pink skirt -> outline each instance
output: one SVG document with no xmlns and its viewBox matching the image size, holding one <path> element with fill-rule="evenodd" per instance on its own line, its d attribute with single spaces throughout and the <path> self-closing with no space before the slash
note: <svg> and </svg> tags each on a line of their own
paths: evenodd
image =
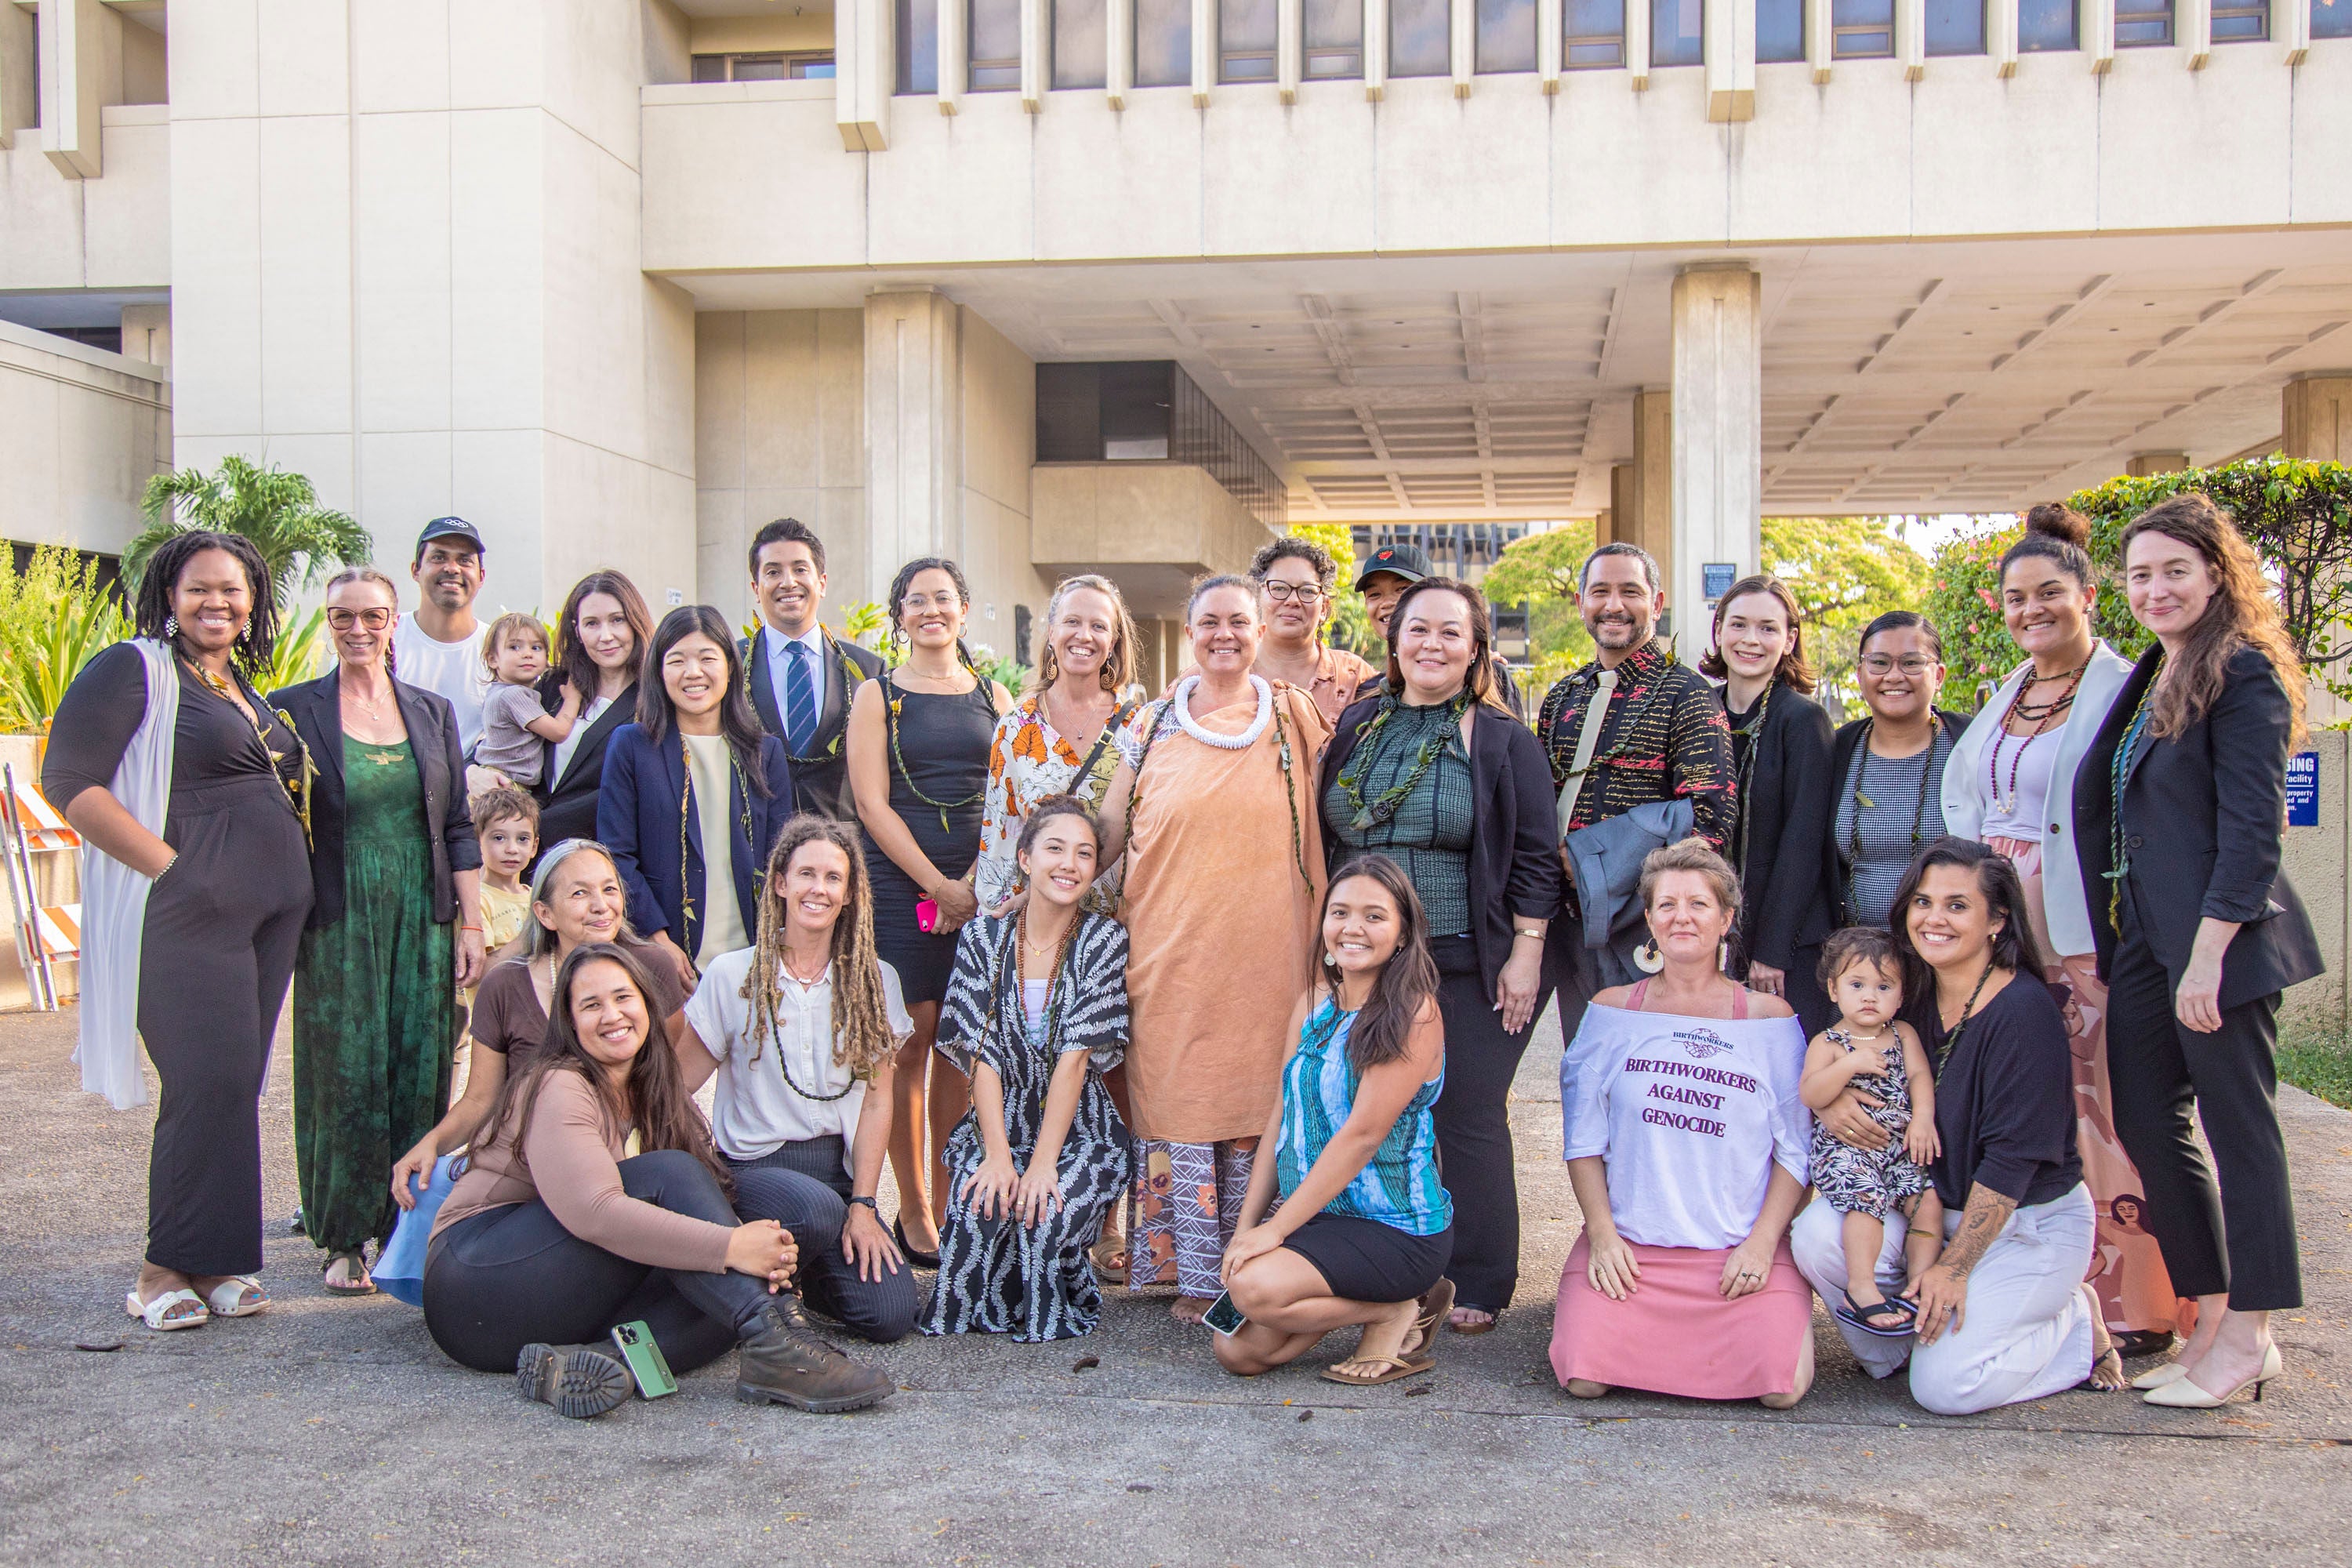
<svg viewBox="0 0 2352 1568">
<path fill-rule="evenodd" d="M 1786 1239 L 1778 1247 L 1764 1288 L 1730 1302 L 1718 1292 L 1727 1249 L 1666 1248 L 1629 1243 L 1642 1271 L 1637 1287 L 1624 1301 L 1613 1300 L 1592 1288 L 1589 1279 L 1590 1241 L 1580 1236 L 1567 1261 L 1559 1294 L 1549 1361 L 1562 1384 L 1572 1379 L 1695 1398 L 1739 1401 L 1793 1390 L 1800 1356 L 1811 1331 L 1811 1291 L 1795 1266 Z"/>
</svg>

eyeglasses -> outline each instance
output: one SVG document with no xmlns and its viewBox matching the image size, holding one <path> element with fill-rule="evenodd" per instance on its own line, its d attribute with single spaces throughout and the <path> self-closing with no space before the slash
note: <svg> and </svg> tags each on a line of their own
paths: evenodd
<svg viewBox="0 0 2352 1568">
<path fill-rule="evenodd" d="M 1324 592 L 1319 586 L 1312 584 L 1297 584 L 1276 581 L 1265 584 L 1265 591 L 1269 599 L 1277 602 L 1296 601 L 1304 605 L 1310 605 L 1324 598 Z"/>
<path fill-rule="evenodd" d="M 1898 659 L 1883 655 L 1864 656 L 1860 661 L 1861 668 L 1874 677 L 1884 677 L 1899 668 L 1904 675 L 1915 678 L 1922 677 L 1931 672 L 1935 667 L 1935 660 L 1926 656 L 1918 655 L 1905 656 Z"/>
<path fill-rule="evenodd" d="M 331 608 L 326 611 L 326 621 L 330 627 L 337 632 L 349 631 L 356 625 L 373 631 L 382 631 L 391 625 L 394 613 L 390 608 L 373 607 L 356 611 L 345 608 Z"/>
</svg>

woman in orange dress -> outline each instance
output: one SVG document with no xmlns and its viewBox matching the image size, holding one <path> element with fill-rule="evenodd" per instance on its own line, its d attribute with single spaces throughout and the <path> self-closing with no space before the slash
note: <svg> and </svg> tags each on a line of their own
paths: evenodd
<svg viewBox="0 0 2352 1568">
<path fill-rule="evenodd" d="M 1130 1240 L 1130 1287 L 1174 1283 L 1177 1318 L 1196 1321 L 1219 1292 L 1219 1267 L 1248 1188 L 1255 1146 L 1278 1098 L 1287 1013 L 1270 999 L 1296 994 L 1312 969 L 1324 861 L 1314 794 L 1316 757 L 1331 731 L 1307 694 L 1253 674 L 1265 624 L 1259 586 L 1243 576 L 1215 576 L 1194 586 L 1186 612 L 1186 635 L 1197 669 L 1121 730 L 1122 761 L 1104 797 L 1104 865 L 1125 856 L 1124 915 L 1129 929 L 1132 1031 L 1126 1066 L 1136 1134 L 1138 1217 Z"/>
</svg>

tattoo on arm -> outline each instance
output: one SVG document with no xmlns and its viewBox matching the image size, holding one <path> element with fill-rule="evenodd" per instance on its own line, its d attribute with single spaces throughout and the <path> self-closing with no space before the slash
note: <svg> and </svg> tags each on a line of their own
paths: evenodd
<svg viewBox="0 0 2352 1568">
<path fill-rule="evenodd" d="M 2018 1207 L 2016 1201 L 1990 1190 L 1979 1183 L 1972 1185 L 1958 1230 L 1941 1253 L 1937 1262 L 1965 1279 Z"/>
</svg>

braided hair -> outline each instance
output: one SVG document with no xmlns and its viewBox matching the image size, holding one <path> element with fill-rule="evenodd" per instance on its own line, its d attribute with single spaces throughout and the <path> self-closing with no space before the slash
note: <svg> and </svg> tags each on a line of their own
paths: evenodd
<svg viewBox="0 0 2352 1568">
<path fill-rule="evenodd" d="M 751 1003 L 751 1060 L 756 1061 L 773 1031 L 782 1000 L 780 982 L 789 922 L 789 899 L 777 889 L 800 850 L 813 844 L 831 847 L 842 854 L 847 868 L 845 895 L 834 924 L 829 947 L 833 981 L 831 1010 L 835 1063 L 847 1068 L 856 1079 L 871 1079 L 897 1050 L 873 931 L 870 884 L 857 840 L 842 822 L 803 812 L 790 819 L 777 836 L 759 892 L 754 960 L 740 994 Z"/>
</svg>

